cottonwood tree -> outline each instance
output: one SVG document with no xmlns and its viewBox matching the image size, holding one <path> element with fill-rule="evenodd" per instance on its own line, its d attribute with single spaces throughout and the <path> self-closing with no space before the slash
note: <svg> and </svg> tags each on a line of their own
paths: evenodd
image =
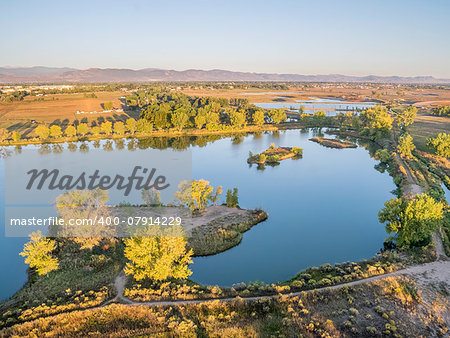
<svg viewBox="0 0 450 338">
<path fill-rule="evenodd" d="M 413 246 L 418 244 L 429 238 L 432 232 L 436 230 L 439 225 L 442 221 L 444 216 L 443 211 L 445 205 L 441 202 L 436 202 L 433 198 L 426 194 L 419 194 L 412 199 L 402 198 L 395 198 L 390 200 L 385 203 L 385 207 L 378 213 L 378 218 L 381 223 L 386 223 L 386 232 L 389 234 L 396 234 L 395 240 L 398 246 Z"/>
<path fill-rule="evenodd" d="M 450 134 L 444 133 L 439 133 L 436 137 L 427 139 L 427 146 L 434 150 L 438 156 L 440 156 L 450 158 Z"/>
<path fill-rule="evenodd" d="M 126 120 L 126 127 L 129 132 L 133 135 L 135 133 L 136 129 L 136 120 L 134 118 L 130 118 Z"/>
<path fill-rule="evenodd" d="M 176 202 L 180 203 L 188 207 L 192 210 L 203 210 L 208 204 L 208 202 L 215 202 L 219 199 L 217 198 L 222 192 L 222 186 L 218 186 L 214 196 L 213 193 L 214 188 L 208 184 L 210 182 L 203 179 L 199 180 L 183 181 L 178 186 L 179 190 L 174 194 Z"/>
<path fill-rule="evenodd" d="M 253 123 L 256 125 L 263 125 L 265 122 L 265 112 L 262 110 L 259 109 L 255 111 L 253 115 Z"/>
<path fill-rule="evenodd" d="M 413 142 L 413 138 L 408 134 L 405 134 L 399 138 L 399 143 L 397 148 L 399 152 L 402 156 L 408 157 L 408 158 L 412 156 L 411 152 L 415 149 L 415 146 Z"/>
<path fill-rule="evenodd" d="M 278 124 L 287 120 L 287 116 L 284 111 L 285 110 L 279 109 L 273 109 L 269 110 L 269 116 L 274 124 Z"/>
<path fill-rule="evenodd" d="M 65 132 L 64 132 L 67 137 L 73 137 L 77 135 L 77 131 L 75 127 L 71 125 L 69 125 L 65 130 Z"/>
<path fill-rule="evenodd" d="M 119 121 L 114 123 L 114 133 L 121 136 L 125 134 L 126 129 L 124 123 Z"/>
<path fill-rule="evenodd" d="M 5 128 L 0 128 L 0 141 L 5 141 L 11 137 L 11 132 L 10 132 Z"/>
<path fill-rule="evenodd" d="M 62 136 L 62 132 L 61 127 L 56 125 L 52 125 L 50 128 L 50 136 L 54 138 L 58 138 Z"/>
<path fill-rule="evenodd" d="M 186 248 L 187 241 L 181 225 L 164 227 L 156 225 L 151 225 L 141 236 L 124 239 L 125 248 L 124 252 L 125 256 L 129 261 L 124 269 L 125 273 L 132 276 L 137 280 L 149 279 L 157 281 L 162 281 L 170 278 L 181 279 L 187 279 L 192 273 L 188 266 L 192 263 L 192 258 L 193 252 L 191 248 L 188 252 Z"/>
<path fill-rule="evenodd" d="M 103 132 L 108 135 L 110 135 L 112 132 L 112 122 L 110 121 L 105 121 L 107 122 L 103 122 L 100 127 L 102 132 Z"/>
<path fill-rule="evenodd" d="M 361 112 L 359 119 L 362 129 L 361 133 L 370 136 L 374 138 L 378 138 L 385 137 L 392 128 L 393 119 L 386 110 L 379 106 L 375 106 L 377 107 L 367 109 Z"/>
<path fill-rule="evenodd" d="M 35 129 L 35 134 L 41 139 L 45 139 L 49 137 L 50 133 L 50 131 L 48 127 L 44 125 L 38 125 Z"/>
<path fill-rule="evenodd" d="M 32 268 L 36 270 L 39 275 L 45 275 L 54 270 L 58 269 L 59 264 L 57 258 L 52 256 L 52 252 L 56 249 L 56 242 L 48 238 L 42 236 L 42 234 L 39 230 L 38 232 L 33 232 L 30 236 L 30 241 L 24 245 L 24 250 L 19 254 L 23 257 L 25 257 L 25 263 L 29 265 L 31 269 Z"/>
<path fill-rule="evenodd" d="M 395 118 L 395 120 L 397 124 L 400 128 L 404 129 L 409 125 L 413 123 L 415 118 L 416 118 L 417 112 L 417 108 L 413 106 L 410 106 L 405 109 L 397 114 Z"/>
<path fill-rule="evenodd" d="M 89 132 L 89 128 L 87 124 L 85 123 L 80 123 L 77 127 L 77 134 L 84 136 L 85 135 Z"/>
</svg>

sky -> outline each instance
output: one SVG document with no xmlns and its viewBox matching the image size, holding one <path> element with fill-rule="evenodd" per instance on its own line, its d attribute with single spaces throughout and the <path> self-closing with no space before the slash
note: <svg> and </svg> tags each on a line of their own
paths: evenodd
<svg viewBox="0 0 450 338">
<path fill-rule="evenodd" d="M 237 71 L 276 73 L 320 74 L 424 76 L 429 75 L 441 78 L 450 78 L 450 25 L 448 21 L 450 13 L 450 1 L 446 0 L 313 0 L 309 1 L 267 0 L 254 0 L 200 1 L 196 0 L 136 1 L 95 1 L 0 0 L 0 66 L 38 66 L 88 68 L 156 68 L 182 70 L 189 69 L 223 69 Z"/>
</svg>

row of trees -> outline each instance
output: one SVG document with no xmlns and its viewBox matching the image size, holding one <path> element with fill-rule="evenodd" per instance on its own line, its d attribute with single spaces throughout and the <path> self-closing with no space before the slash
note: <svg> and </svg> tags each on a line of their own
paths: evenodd
<svg viewBox="0 0 450 338">
<path fill-rule="evenodd" d="M 428 146 L 439 156 L 450 158 L 450 134 L 444 133 L 439 133 L 436 137 L 427 139 L 427 146 Z"/>
<path fill-rule="evenodd" d="M 450 117 L 450 106 L 439 106 L 441 107 L 436 107 L 431 109 L 430 113 L 435 116 L 446 117 Z"/>
</svg>

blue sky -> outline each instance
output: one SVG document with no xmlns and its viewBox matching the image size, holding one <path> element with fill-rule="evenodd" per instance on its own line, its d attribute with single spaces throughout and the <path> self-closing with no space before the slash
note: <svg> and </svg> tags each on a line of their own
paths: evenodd
<svg viewBox="0 0 450 338">
<path fill-rule="evenodd" d="M 450 27 L 448 20 L 450 13 L 450 1 L 442 0 L 370 0 L 348 1 L 344 0 L 278 1 L 267 0 L 253 1 L 240 0 L 216 1 L 94 1 L 42 1 L 1 0 L 0 5 L 0 66 L 66 66 L 78 68 L 96 67 L 188 69 L 224 69 L 238 71 L 315 74 L 337 73 L 351 75 L 400 75 L 405 76 L 428 75 L 450 78 Z"/>
</svg>

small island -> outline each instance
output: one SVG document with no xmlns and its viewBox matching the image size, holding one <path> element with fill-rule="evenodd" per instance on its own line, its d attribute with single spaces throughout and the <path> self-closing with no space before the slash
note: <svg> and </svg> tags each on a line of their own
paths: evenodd
<svg viewBox="0 0 450 338">
<path fill-rule="evenodd" d="M 270 148 L 259 154 L 254 154 L 250 152 L 247 162 L 251 164 L 277 163 L 283 160 L 290 158 L 294 158 L 294 157 L 298 158 L 302 157 L 303 149 L 298 147 L 277 147 L 273 144 L 269 147 Z"/>
<path fill-rule="evenodd" d="M 349 141 L 344 140 L 332 139 L 325 138 L 321 137 L 315 137 L 317 138 L 312 138 L 309 140 L 320 144 L 326 147 L 332 148 L 336 148 L 340 149 L 345 148 L 357 148 L 357 145 Z"/>
</svg>

